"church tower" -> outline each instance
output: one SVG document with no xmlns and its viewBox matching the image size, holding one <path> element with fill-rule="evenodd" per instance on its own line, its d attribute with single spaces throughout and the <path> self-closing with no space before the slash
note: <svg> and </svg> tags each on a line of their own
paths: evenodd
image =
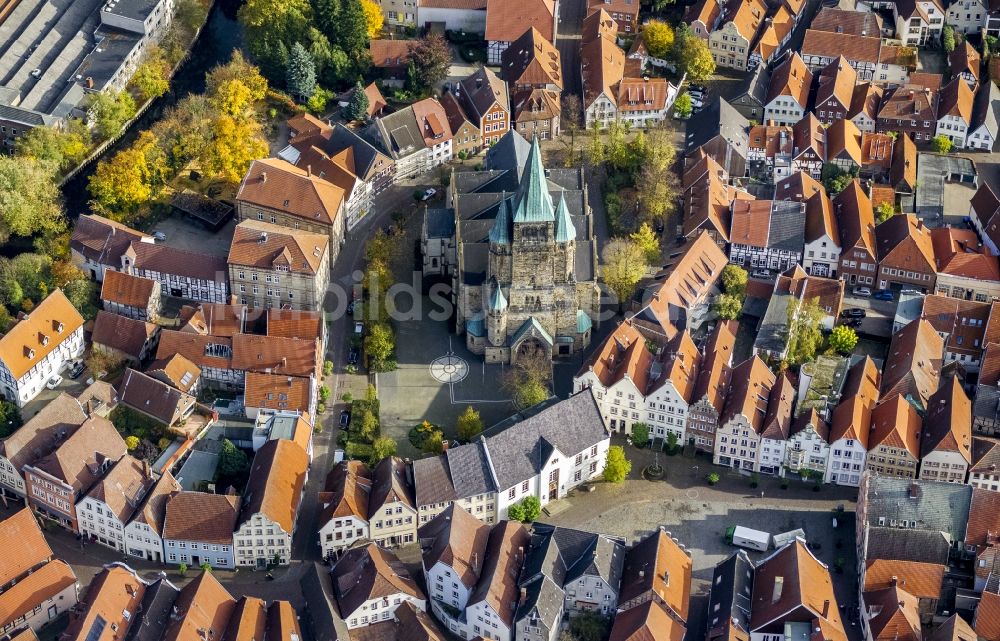
<svg viewBox="0 0 1000 641">
<path fill-rule="evenodd" d="M 487 330 L 489 343 L 495 347 L 501 347 L 505 345 L 507 337 L 507 313 L 508 303 L 496 278 L 492 278 L 488 286 L 490 290 L 488 296 L 487 321 Z"/>
</svg>

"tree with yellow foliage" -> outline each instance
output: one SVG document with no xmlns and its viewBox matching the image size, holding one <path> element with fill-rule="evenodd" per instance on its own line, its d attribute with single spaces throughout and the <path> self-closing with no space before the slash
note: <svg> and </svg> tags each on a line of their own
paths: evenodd
<svg viewBox="0 0 1000 641">
<path fill-rule="evenodd" d="M 213 137 L 204 150 L 203 167 L 232 183 L 238 183 L 245 174 L 253 160 L 266 157 L 269 151 L 268 145 L 259 122 L 252 118 L 237 119 L 227 114 L 221 114 L 214 122 L 212 127 Z"/>
<path fill-rule="evenodd" d="M 361 4 L 367 26 L 367 31 L 369 38 L 377 38 L 381 33 L 384 22 L 384 17 L 380 5 L 373 0 L 361 0 Z"/>
<path fill-rule="evenodd" d="M 132 146 L 117 153 L 112 159 L 101 161 L 90 179 L 88 188 L 93 199 L 92 204 L 106 216 L 119 221 L 132 221 L 141 206 L 159 195 L 166 178 L 167 168 L 165 155 L 151 132 L 144 130 Z"/>
</svg>

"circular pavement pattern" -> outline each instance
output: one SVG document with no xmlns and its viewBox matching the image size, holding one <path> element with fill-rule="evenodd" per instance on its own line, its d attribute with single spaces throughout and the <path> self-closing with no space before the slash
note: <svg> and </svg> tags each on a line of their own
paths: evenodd
<svg viewBox="0 0 1000 641">
<path fill-rule="evenodd" d="M 467 363 L 463 358 L 452 355 L 437 358 L 431 363 L 429 367 L 431 375 L 438 381 L 449 384 L 457 383 L 463 380 L 468 374 L 469 368 Z"/>
</svg>

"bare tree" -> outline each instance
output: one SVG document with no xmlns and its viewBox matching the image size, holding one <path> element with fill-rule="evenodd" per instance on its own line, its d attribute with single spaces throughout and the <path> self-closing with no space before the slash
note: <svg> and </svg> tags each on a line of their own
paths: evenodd
<svg viewBox="0 0 1000 641">
<path fill-rule="evenodd" d="M 582 115 L 582 104 L 579 95 L 567 93 L 562 97 L 561 106 L 561 128 L 564 133 L 568 132 L 570 135 L 569 152 L 565 165 L 570 168 L 574 165 L 576 153 L 575 144 L 575 135 L 580 126 Z"/>
</svg>

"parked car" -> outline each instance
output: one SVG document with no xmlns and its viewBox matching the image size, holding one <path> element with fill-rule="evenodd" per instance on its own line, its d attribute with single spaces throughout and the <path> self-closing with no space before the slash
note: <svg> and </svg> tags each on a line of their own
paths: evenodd
<svg viewBox="0 0 1000 641">
<path fill-rule="evenodd" d="M 160 242 L 164 242 L 167 240 L 167 236 L 163 231 L 157 231 L 153 233 L 154 240 Z"/>
<path fill-rule="evenodd" d="M 767 279 L 769 280 L 772 278 L 772 274 L 768 270 L 758 269 L 752 271 L 751 276 L 755 278 Z"/>
<path fill-rule="evenodd" d="M 350 421 L 351 413 L 347 410 L 343 410 L 340 415 L 340 426 L 345 427 L 349 425 Z"/>
<path fill-rule="evenodd" d="M 428 188 L 423 194 L 421 198 L 422 201 L 426 201 L 433 197 L 438 191 L 434 188 Z"/>
<path fill-rule="evenodd" d="M 359 351 L 355 348 L 351 348 L 348 358 L 348 365 L 357 365 L 359 358 Z"/>
<path fill-rule="evenodd" d="M 900 290 L 900 295 L 921 295 L 923 292 L 915 288 L 910 287 L 908 288 L 904 288 Z"/>
<path fill-rule="evenodd" d="M 888 301 L 892 301 L 894 298 L 892 291 L 883 289 L 875 292 L 873 298 L 877 300 Z"/>
<path fill-rule="evenodd" d="M 58 374 L 54 374 L 54 375 L 50 377 L 46 383 L 46 387 L 50 390 L 54 390 L 60 385 L 62 384 L 64 379 Z"/>
<path fill-rule="evenodd" d="M 354 311 L 355 303 L 354 301 L 350 301 L 347 306 L 346 311 L 347 315 L 353 315 Z"/>
<path fill-rule="evenodd" d="M 359 336 L 363 333 L 363 323 L 357 321 L 354 325 L 354 333 Z"/>
<path fill-rule="evenodd" d="M 855 287 L 852 291 L 852 295 L 860 297 L 872 297 L 872 290 L 867 287 Z"/>
<path fill-rule="evenodd" d="M 844 320 L 842 324 L 848 327 L 853 328 L 857 328 L 861 327 L 863 320 L 862 318 L 849 318 Z"/>
<path fill-rule="evenodd" d="M 841 313 L 841 317 L 846 318 L 866 318 L 866 311 L 861 308 L 846 308 Z"/>
<path fill-rule="evenodd" d="M 680 120 L 687 120 L 690 118 L 690 114 L 686 115 L 681 115 L 681 113 L 675 110 L 672 117 L 675 119 Z"/>
<path fill-rule="evenodd" d="M 69 368 L 69 375 L 71 379 L 76 379 L 85 371 L 86 367 L 82 360 L 76 360 L 71 362 Z"/>
</svg>

